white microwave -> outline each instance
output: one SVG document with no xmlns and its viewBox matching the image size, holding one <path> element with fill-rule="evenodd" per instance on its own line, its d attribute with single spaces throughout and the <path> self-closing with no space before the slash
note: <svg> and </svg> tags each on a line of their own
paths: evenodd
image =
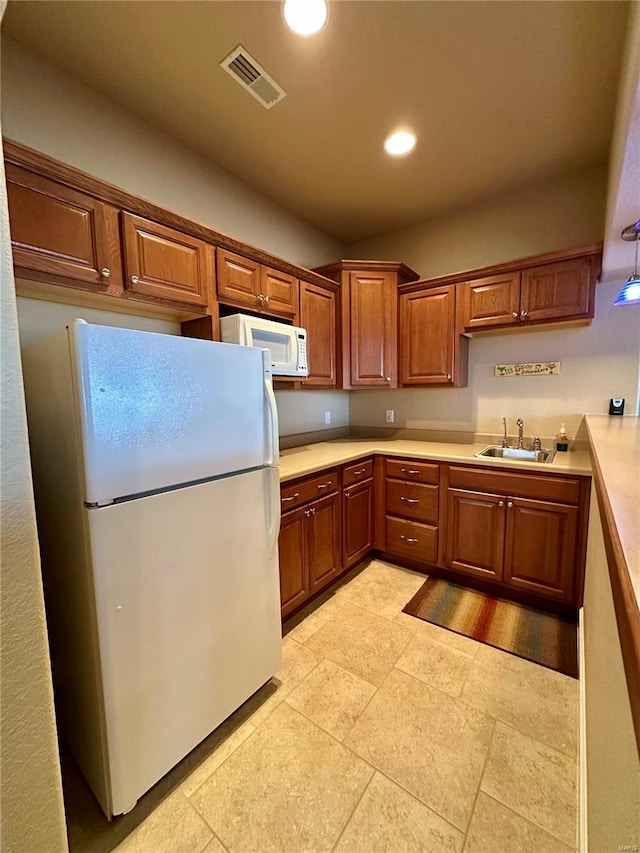
<svg viewBox="0 0 640 853">
<path fill-rule="evenodd" d="M 271 354 L 272 370 L 273 375 L 290 376 L 308 376 L 308 369 L 306 339 L 307 337 L 305 329 L 274 321 L 242 314 L 237 314 L 220 318 L 221 338 L 223 342 L 256 347 L 269 350 Z"/>
</svg>

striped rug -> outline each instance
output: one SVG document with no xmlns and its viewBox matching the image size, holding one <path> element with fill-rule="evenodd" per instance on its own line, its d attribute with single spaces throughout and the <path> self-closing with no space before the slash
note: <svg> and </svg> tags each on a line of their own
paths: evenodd
<svg viewBox="0 0 640 853">
<path fill-rule="evenodd" d="M 576 622 L 509 601 L 485 594 L 437 578 L 429 578 L 404 608 L 403 612 L 571 676 L 577 678 L 578 674 Z"/>
</svg>

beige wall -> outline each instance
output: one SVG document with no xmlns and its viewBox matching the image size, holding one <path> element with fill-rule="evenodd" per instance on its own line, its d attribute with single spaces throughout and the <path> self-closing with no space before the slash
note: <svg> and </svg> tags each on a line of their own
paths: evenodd
<svg viewBox="0 0 640 853">
<path fill-rule="evenodd" d="M 0 295 L 1 347 L 0 400 L 1 436 L 0 489 L 1 494 L 0 659 L 1 680 L 0 693 L 1 753 L 0 846 L 5 853 L 23 853 L 28 850 L 56 853 L 67 849 L 48 645 L 45 618 L 26 425 L 11 252 L 8 236 L 4 166 L 0 160 Z"/>
<path fill-rule="evenodd" d="M 473 338 L 470 343 L 468 388 L 462 389 L 416 389 L 397 391 L 359 391 L 350 395 L 351 425 L 383 426 L 385 409 L 395 409 L 397 427 L 471 430 L 490 433 L 499 431 L 502 416 L 509 418 L 513 432 L 515 418 L 523 417 L 527 434 L 554 435 L 563 420 L 575 435 L 583 411 L 606 412 L 610 396 L 626 397 L 628 414 L 637 410 L 640 349 L 640 306 L 614 307 L 615 285 L 600 285 L 596 289 L 596 316 L 591 327 L 555 328 Z M 558 249 L 587 244 L 602 240 L 606 176 L 602 169 L 592 169 L 505 196 L 450 215 L 349 247 L 349 256 L 399 259 L 411 265 L 425 278 Z M 561 360 L 560 376 L 497 378 L 492 375 L 495 364 L 541 360 Z"/>
<path fill-rule="evenodd" d="M 558 249 L 563 249 L 601 241 L 603 236 L 607 170 L 602 166 L 581 171 L 498 197 L 418 224 L 348 246 L 348 257 L 402 260 L 425 278 L 479 267 Z"/>
<path fill-rule="evenodd" d="M 2 41 L 2 121 L 5 135 L 182 214 L 301 265 L 310 267 L 342 257 L 343 248 L 339 243 L 249 188 L 230 174 L 191 151 L 6 37 Z M 22 298 L 18 300 L 20 334 L 23 343 L 56 330 L 79 315 L 90 321 L 175 334 L 180 332 L 176 323 Z M 285 394 L 277 393 L 281 435 L 324 429 L 324 411 L 332 411 L 331 428 L 348 423 L 348 399 L 345 393 L 312 392 L 287 403 Z"/>
<path fill-rule="evenodd" d="M 591 503 L 583 617 L 585 670 L 583 674 L 582 694 L 585 699 L 586 742 L 586 789 L 588 850 L 597 853 L 622 849 L 621 845 L 637 845 L 640 839 L 640 763 L 631 714 L 628 691 L 623 665 L 597 500 L 594 489 Z"/>
</svg>

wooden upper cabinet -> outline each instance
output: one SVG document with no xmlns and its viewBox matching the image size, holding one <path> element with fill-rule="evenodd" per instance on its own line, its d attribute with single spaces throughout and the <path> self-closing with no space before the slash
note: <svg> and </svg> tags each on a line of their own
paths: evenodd
<svg viewBox="0 0 640 853">
<path fill-rule="evenodd" d="M 589 258 L 578 258 L 526 269 L 522 272 L 521 303 L 521 319 L 528 321 L 542 321 L 552 319 L 586 317 L 593 316 L 593 289 L 590 285 L 591 281 L 591 262 Z"/>
<path fill-rule="evenodd" d="M 467 281 L 460 284 L 461 325 L 466 330 L 518 324 L 520 311 L 520 287 L 521 273 L 517 271 Z"/>
<path fill-rule="evenodd" d="M 300 326 L 307 330 L 307 350 L 309 373 L 307 381 L 303 383 L 303 387 L 318 386 L 333 388 L 337 387 L 337 363 L 338 359 L 337 342 L 337 287 L 331 288 L 310 283 L 300 280 Z"/>
<path fill-rule="evenodd" d="M 19 276 L 113 294 L 122 294 L 122 272 L 117 209 L 86 194 L 7 162 L 6 173 L 10 227 L 14 265 Z"/>
<path fill-rule="evenodd" d="M 264 296 L 266 302 L 265 309 L 275 313 L 280 313 L 293 316 L 298 314 L 299 297 L 298 292 L 298 280 L 293 276 L 265 266 L 261 266 L 259 294 Z"/>
<path fill-rule="evenodd" d="M 558 252 L 496 267 L 491 275 L 471 278 L 457 283 L 460 293 L 458 322 L 460 329 L 469 332 L 495 327 L 522 326 L 560 321 L 587 320 L 593 317 L 596 276 L 600 252 L 593 247 L 582 251 Z M 457 277 L 448 276 L 447 283 Z M 520 263 L 521 269 L 515 269 Z"/>
<path fill-rule="evenodd" d="M 418 280 L 419 275 L 398 261 L 385 261 L 344 260 L 317 268 L 314 271 L 340 283 L 342 387 L 346 389 L 393 387 L 398 387 L 398 285 Z"/>
<path fill-rule="evenodd" d="M 392 275 L 384 272 L 351 272 L 349 278 L 350 324 L 350 386 L 355 387 L 397 387 L 397 294 Z"/>
<path fill-rule="evenodd" d="M 218 248 L 216 255 L 217 277 L 217 291 L 218 299 L 223 302 L 227 300 L 254 308 L 258 305 L 258 295 L 260 291 L 260 264 L 228 251 Z"/>
<path fill-rule="evenodd" d="M 535 501 L 518 498 L 509 498 L 507 502 L 507 520 L 504 573 L 504 581 L 514 588 L 563 601 L 572 601 L 574 594 L 577 531 L 578 527 L 578 508 L 545 501 Z"/>
<path fill-rule="evenodd" d="M 426 288 L 400 294 L 400 384 L 404 386 L 453 385 L 466 384 L 466 341 L 461 344 L 459 332 L 456 326 L 455 311 L 456 294 L 454 284 L 444 287 Z"/>
<path fill-rule="evenodd" d="M 209 303 L 209 292 L 214 286 L 214 248 L 203 241 L 175 230 L 123 211 L 122 217 L 126 276 L 124 285 L 129 293 L 175 302 L 205 310 Z"/>
<path fill-rule="evenodd" d="M 240 255 L 221 249 L 217 249 L 217 293 L 219 301 L 253 311 L 278 316 L 282 315 L 288 318 L 296 318 L 299 310 L 298 279 L 294 276 L 264 265 Z"/>
</svg>

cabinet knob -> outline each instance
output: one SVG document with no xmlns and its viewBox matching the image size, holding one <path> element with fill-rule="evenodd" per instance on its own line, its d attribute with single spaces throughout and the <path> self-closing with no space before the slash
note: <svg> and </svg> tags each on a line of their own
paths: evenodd
<svg viewBox="0 0 640 853">
<path fill-rule="evenodd" d="M 527 317 L 528 315 L 528 311 L 524 310 L 522 312 L 521 310 L 521 315 L 520 315 L 523 319 Z"/>
<path fill-rule="evenodd" d="M 345 497 L 349 499 L 353 496 L 352 495 L 350 492 L 345 492 Z"/>
<path fill-rule="evenodd" d="M 447 380 L 450 381 L 452 380 L 452 374 L 448 373 L 450 374 L 447 374 Z"/>
<path fill-rule="evenodd" d="M 505 504 L 503 500 L 501 500 L 498 502 L 498 506 L 500 507 L 504 507 Z"/>
<path fill-rule="evenodd" d="M 270 300 L 270 295 L 269 297 L 268 295 L 264 297 L 264 301 L 268 304 Z"/>
<path fill-rule="evenodd" d="M 308 517 L 315 515 L 315 508 L 311 508 L 307 510 L 306 509 L 305 514 Z"/>
<path fill-rule="evenodd" d="M 385 380 L 389 385 L 391 382 L 391 378 L 392 377 L 388 376 L 386 378 L 385 376 Z"/>
<path fill-rule="evenodd" d="M 508 501 L 507 506 L 509 508 L 513 508 L 514 505 L 512 501 Z"/>
<path fill-rule="evenodd" d="M 516 319 L 518 319 L 519 315 L 518 312 L 512 312 L 512 317 Z"/>
<path fill-rule="evenodd" d="M 107 268 L 103 268 L 101 271 L 101 275 L 104 279 L 109 278 L 111 274 L 111 270 Z"/>
<path fill-rule="evenodd" d="M 139 277 L 136 275 L 132 275 L 130 280 L 132 284 L 137 285 L 139 282 Z"/>
</svg>

